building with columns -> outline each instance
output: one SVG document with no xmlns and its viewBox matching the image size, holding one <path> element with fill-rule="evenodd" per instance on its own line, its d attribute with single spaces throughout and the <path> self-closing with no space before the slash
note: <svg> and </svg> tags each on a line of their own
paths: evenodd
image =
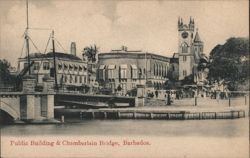
<svg viewBox="0 0 250 158">
<path fill-rule="evenodd" d="M 65 88 L 66 88 L 70 86 L 80 86 L 89 84 L 87 65 L 87 62 L 83 59 L 80 58 L 76 56 L 76 44 L 73 42 L 71 45 L 71 52 L 70 54 L 59 52 L 55 52 L 55 59 L 56 71 L 58 87 Z M 45 54 L 39 53 L 34 53 L 30 54 L 30 63 L 32 63 L 30 68 L 31 72 L 31 75 L 35 77 L 37 85 L 42 85 L 44 77 L 48 76 L 51 77 L 55 77 L 54 74 L 55 69 L 54 68 L 54 53 L 50 52 Z M 23 57 L 18 59 L 18 71 L 20 72 L 25 69 L 24 68 L 28 66 L 28 64 L 27 57 Z"/>
<path fill-rule="evenodd" d="M 112 92 L 115 93 L 119 85 L 121 88 L 122 94 L 125 95 L 127 91 L 128 91 L 134 88 L 139 84 L 150 86 L 156 89 L 163 89 L 165 83 L 167 79 L 167 75 L 170 65 L 170 58 L 163 56 L 159 55 L 138 50 L 129 50 L 124 46 L 119 50 L 112 50 L 107 53 L 100 53 L 98 56 L 97 80 L 100 86 L 104 88 L 108 88 L 112 89 Z"/>
</svg>

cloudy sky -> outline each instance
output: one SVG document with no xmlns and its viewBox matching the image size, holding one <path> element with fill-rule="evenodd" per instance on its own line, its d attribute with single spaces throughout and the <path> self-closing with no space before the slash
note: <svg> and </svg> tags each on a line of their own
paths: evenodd
<svg viewBox="0 0 250 158">
<path fill-rule="evenodd" d="M 113 49 L 118 49 L 123 45 L 127 46 L 129 50 L 142 50 L 171 57 L 173 53 L 177 51 L 178 34 L 177 27 L 177 21 L 179 16 L 183 18 L 186 24 L 189 20 L 190 15 L 195 19 L 195 24 L 199 29 L 199 34 L 205 45 L 205 52 L 207 55 L 216 44 L 222 44 L 230 37 L 248 37 L 249 23 L 248 18 L 249 2 L 246 0 L 232 1 L 234 0 L 214 1 L 178 1 L 156 0 L 142 1 L 110 0 L 106 1 L 96 0 L 29 0 L 29 22 L 31 28 L 47 28 L 55 30 L 55 36 L 62 46 L 62 49 L 57 43 L 56 47 L 57 51 L 69 51 L 70 42 L 75 41 L 77 45 L 77 55 L 80 56 L 82 48 L 94 44 L 100 47 L 100 52 L 107 52 Z M 0 58 L 9 60 L 11 64 L 16 65 L 18 57 L 26 55 L 21 53 L 24 42 L 23 36 L 26 26 L 26 2 L 23 0 L 0 0 Z M 29 33 L 32 40 L 35 44 L 40 52 L 44 52 L 48 38 L 50 34 L 51 30 L 30 30 Z M 31 44 L 31 51 L 33 52 L 37 50 Z"/>
</svg>

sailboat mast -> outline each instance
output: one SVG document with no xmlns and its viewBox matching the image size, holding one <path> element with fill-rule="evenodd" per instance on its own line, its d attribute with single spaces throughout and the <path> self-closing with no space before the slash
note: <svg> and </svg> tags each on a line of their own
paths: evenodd
<svg viewBox="0 0 250 158">
<path fill-rule="evenodd" d="M 28 32 L 29 26 L 29 22 L 28 17 L 29 19 L 28 14 L 28 0 L 26 0 L 26 9 L 27 23 L 25 34 L 26 46 L 27 52 L 28 64 L 29 76 L 31 74 L 30 65 L 30 57 L 29 42 Z"/>
<path fill-rule="evenodd" d="M 54 36 L 54 29 L 52 32 L 52 44 L 53 58 L 54 68 L 54 72 L 55 86 L 55 90 L 58 90 L 57 76 L 56 61 L 55 51 Z"/>
</svg>

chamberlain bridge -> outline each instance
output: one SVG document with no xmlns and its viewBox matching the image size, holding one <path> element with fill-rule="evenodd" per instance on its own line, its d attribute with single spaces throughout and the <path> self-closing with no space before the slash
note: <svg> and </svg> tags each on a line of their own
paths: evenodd
<svg viewBox="0 0 250 158">
<path fill-rule="evenodd" d="M 10 117 L 13 121 L 19 121 L 19 120 L 28 122 L 33 121 L 54 120 L 54 108 L 71 108 L 88 109 L 106 107 L 125 107 L 142 106 L 144 105 L 144 101 L 143 97 L 128 97 L 122 96 L 100 95 L 91 95 L 78 93 L 60 92 L 55 92 L 54 87 L 54 80 L 50 78 L 44 80 L 43 86 L 43 90 L 40 92 L 35 91 L 35 79 L 31 78 L 27 76 L 27 77 L 23 79 L 22 92 L 0 92 L 0 106 L 1 114 L 6 114 L 1 116 L 6 116 Z M 142 91 L 145 88 L 139 87 L 138 89 Z M 144 92 L 140 92 L 141 95 Z"/>
</svg>

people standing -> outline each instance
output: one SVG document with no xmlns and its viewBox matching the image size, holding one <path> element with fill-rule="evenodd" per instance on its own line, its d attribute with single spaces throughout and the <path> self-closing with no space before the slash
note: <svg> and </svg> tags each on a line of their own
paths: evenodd
<svg viewBox="0 0 250 158">
<path fill-rule="evenodd" d="M 168 92 L 167 99 L 167 105 L 171 105 L 171 99 L 170 92 Z"/>
<path fill-rule="evenodd" d="M 158 91 L 156 89 L 155 94 L 156 98 L 158 98 Z"/>
</svg>

